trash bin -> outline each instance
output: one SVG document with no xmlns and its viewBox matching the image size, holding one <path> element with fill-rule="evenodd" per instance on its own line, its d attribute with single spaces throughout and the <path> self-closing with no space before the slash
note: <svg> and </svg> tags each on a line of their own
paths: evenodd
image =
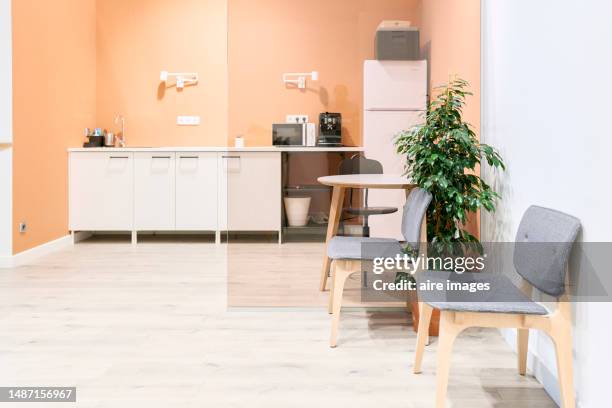
<svg viewBox="0 0 612 408">
<path fill-rule="evenodd" d="M 311 197 L 285 197 L 284 200 L 285 209 L 288 220 L 289 226 L 293 227 L 297 227 L 306 226 L 308 222 L 308 216 L 311 199 Z"/>
</svg>

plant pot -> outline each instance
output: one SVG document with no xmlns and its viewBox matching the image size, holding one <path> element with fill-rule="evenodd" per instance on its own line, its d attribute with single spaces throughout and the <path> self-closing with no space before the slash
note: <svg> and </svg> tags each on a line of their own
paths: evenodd
<svg viewBox="0 0 612 408">
<path fill-rule="evenodd" d="M 311 199 L 311 197 L 285 197 L 284 200 L 285 209 L 288 221 L 288 225 L 292 227 L 299 227 L 306 226 L 308 222 L 308 216 Z"/>
<path fill-rule="evenodd" d="M 413 331 L 418 332 L 418 327 L 420 315 L 417 294 L 416 296 L 416 292 L 411 292 L 408 301 L 408 307 L 412 314 Z M 439 335 L 440 313 L 439 309 L 434 309 L 430 321 L 429 332 L 429 336 L 437 337 Z"/>
</svg>

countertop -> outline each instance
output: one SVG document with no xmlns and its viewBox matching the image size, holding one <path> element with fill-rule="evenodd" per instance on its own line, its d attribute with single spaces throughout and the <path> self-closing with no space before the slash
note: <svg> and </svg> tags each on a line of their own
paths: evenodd
<svg viewBox="0 0 612 408">
<path fill-rule="evenodd" d="M 273 146 L 251 147 L 245 147 L 241 148 L 231 147 L 197 146 L 173 146 L 171 147 L 139 147 L 111 148 L 106 147 L 88 148 L 78 147 L 80 148 L 69 148 L 68 152 L 360 152 L 364 151 L 364 147 L 277 147 Z"/>
</svg>

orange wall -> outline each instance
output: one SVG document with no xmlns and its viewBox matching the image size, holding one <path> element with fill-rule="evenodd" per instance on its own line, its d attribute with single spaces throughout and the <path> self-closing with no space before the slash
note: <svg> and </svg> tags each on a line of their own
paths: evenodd
<svg viewBox="0 0 612 408">
<path fill-rule="evenodd" d="M 126 135 L 128 146 L 198 146 L 226 145 L 227 136 L 227 0 L 98 0 L 96 9 L 97 55 L 97 126 L 118 130 L 117 126 L 113 124 L 114 117 L 120 113 L 126 117 Z M 173 72 L 199 72 L 200 82 L 197 86 L 187 87 L 181 92 L 173 88 L 166 89 L 160 85 L 159 75 L 162 70 Z M 202 121 L 200 126 L 176 126 L 177 115 L 200 115 Z"/>
<path fill-rule="evenodd" d="M 434 87 L 448 82 L 450 75 L 457 75 L 469 82 L 474 95 L 468 98 L 464 113 L 464 118 L 467 122 L 471 123 L 478 134 L 480 125 L 480 0 L 423 0 L 421 11 L 421 46 L 423 54 L 429 61 L 429 68 L 430 86 Z M 479 236 L 480 226 L 479 213 L 469 218 L 468 228 L 472 234 Z"/>
<path fill-rule="evenodd" d="M 374 58 L 374 36 L 377 25 L 384 19 L 404 19 L 419 24 L 419 0 L 310 0 L 303 2 L 280 0 L 229 0 L 229 144 L 239 134 L 245 135 L 246 146 L 271 145 L 271 123 L 285 122 L 285 114 L 308 114 L 311 122 L 318 123 L 318 114 L 325 111 L 342 112 L 344 143 L 348 145 L 361 145 L 362 75 L 363 60 Z M 286 89 L 281 79 L 283 72 L 307 72 L 318 70 L 321 78 L 318 82 L 308 82 L 308 90 Z"/>
<path fill-rule="evenodd" d="M 423 0 L 421 8 L 421 44 L 422 52 L 429 61 L 430 79 L 430 85 L 434 87 L 448 82 L 450 75 L 457 75 L 470 83 L 473 96 L 468 98 L 467 104 L 464 114 L 466 120 L 478 130 L 480 126 L 480 0 Z"/>
<path fill-rule="evenodd" d="M 77 146 L 82 142 L 83 128 L 92 124 L 95 119 L 95 0 L 16 0 L 12 2 L 13 12 L 13 124 L 14 128 L 13 153 L 13 253 L 17 253 L 63 236 L 67 234 L 68 217 L 67 210 L 67 148 Z M 18 230 L 20 220 L 28 223 L 28 231 L 21 235 Z"/>
<path fill-rule="evenodd" d="M 225 146 L 227 135 L 227 0 L 98 0 L 96 21 L 98 62 L 97 67 L 97 110 L 98 126 L 118 130 L 112 119 L 119 113 L 125 115 L 127 144 L 133 146 Z M 187 87 L 182 91 L 162 86 L 158 77 L 162 70 L 173 72 L 197 72 L 200 76 L 200 82 L 197 86 Z M 177 115 L 199 115 L 202 121 L 200 126 L 176 126 Z"/>
</svg>

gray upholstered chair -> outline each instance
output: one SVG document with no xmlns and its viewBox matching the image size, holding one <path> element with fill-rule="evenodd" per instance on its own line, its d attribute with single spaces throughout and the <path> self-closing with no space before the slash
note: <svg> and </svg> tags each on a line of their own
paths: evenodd
<svg viewBox="0 0 612 408">
<path fill-rule="evenodd" d="M 580 228 L 580 221 L 572 216 L 547 208 L 532 206 L 525 213 L 518 228 L 513 257 L 514 268 L 523 280 L 519 290 L 508 277 L 497 273 L 464 273 L 460 279 L 483 283 L 488 282 L 492 287 L 486 296 L 472 295 L 476 301 L 470 301 L 469 296 L 457 300 L 440 298 L 439 293 L 419 291 L 421 313 L 418 330 L 414 372 L 420 374 L 423 354 L 427 340 L 431 313 L 434 308 L 441 311 L 438 347 L 436 407 L 441 408 L 445 406 L 453 342 L 459 333 L 467 327 L 517 328 L 518 372 L 523 376 L 526 372 L 526 365 L 529 329 L 539 329 L 548 334 L 555 343 L 562 404 L 563 408 L 575 408 L 573 382 L 571 306 L 566 290 L 568 273 L 567 266 L 569 255 Z M 530 299 L 534 287 L 540 291 L 558 299 L 556 310 L 551 313 L 544 307 Z M 431 281 L 445 283 L 449 277 L 449 272 L 423 271 L 418 275 L 417 282 Z"/>
<path fill-rule="evenodd" d="M 379 206 L 373 207 L 368 205 L 368 189 L 364 189 L 364 207 L 353 207 L 353 189 L 349 189 L 349 207 L 344 208 L 344 212 L 350 215 L 363 217 L 363 236 L 370 237 L 369 217 L 373 215 L 380 215 L 391 214 L 397 212 L 399 208 Z M 381 163 L 375 160 L 366 158 L 358 155 L 352 157 L 344 160 L 340 163 L 339 172 L 340 175 L 355 174 L 383 174 L 383 167 Z"/>
<path fill-rule="evenodd" d="M 336 236 L 328 242 L 328 255 L 332 260 L 331 266 L 332 284 L 330 292 L 329 311 L 332 315 L 332 327 L 330 341 L 330 346 L 335 348 L 337 341 L 337 334 L 344 286 L 347 278 L 352 274 L 362 271 L 361 260 L 371 260 L 377 257 L 393 257 L 397 254 L 403 253 L 403 248 L 398 240 L 387 238 Z M 404 206 L 402 217 L 402 233 L 407 243 L 418 250 L 421 242 L 426 242 L 426 228 L 425 215 L 432 198 L 431 194 L 418 187 L 411 190 Z M 374 244 L 369 246 L 363 244 Z"/>
</svg>

